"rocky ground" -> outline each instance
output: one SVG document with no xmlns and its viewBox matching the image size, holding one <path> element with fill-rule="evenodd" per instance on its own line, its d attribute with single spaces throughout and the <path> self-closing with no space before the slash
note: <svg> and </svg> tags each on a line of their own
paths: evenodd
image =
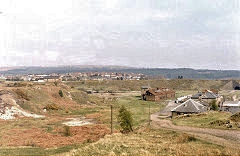
<svg viewBox="0 0 240 156">
<path fill-rule="evenodd" d="M 1 90 L 0 93 L 0 119 L 7 120 L 14 119 L 20 117 L 27 117 L 40 118 L 44 117 L 43 115 L 39 115 L 31 113 L 28 112 L 22 109 L 17 103 L 20 99 L 17 98 L 12 92 L 4 90 Z"/>
</svg>

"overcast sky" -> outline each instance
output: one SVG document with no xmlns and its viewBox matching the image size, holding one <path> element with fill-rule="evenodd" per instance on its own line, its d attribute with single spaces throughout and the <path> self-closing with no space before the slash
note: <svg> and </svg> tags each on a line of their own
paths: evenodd
<svg viewBox="0 0 240 156">
<path fill-rule="evenodd" d="M 205 69 L 236 69 L 240 70 L 239 59 L 240 61 L 240 0 L 0 0 L 0 34 L 0 66 L 22 66 L 39 65 L 44 66 L 67 65 L 117 65 L 139 67 L 180 68 L 184 67 L 188 68 Z"/>
</svg>

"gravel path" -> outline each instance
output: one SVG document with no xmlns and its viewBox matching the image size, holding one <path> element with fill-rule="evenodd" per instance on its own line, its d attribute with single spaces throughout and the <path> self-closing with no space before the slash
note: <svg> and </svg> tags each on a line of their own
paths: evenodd
<svg viewBox="0 0 240 156">
<path fill-rule="evenodd" d="M 202 128 L 193 127 L 185 126 L 177 126 L 172 124 L 171 120 L 166 119 L 166 117 L 169 117 L 169 112 L 168 112 L 174 105 L 174 103 L 170 101 L 165 110 L 162 111 L 151 115 L 152 125 L 155 128 L 164 128 L 168 129 L 182 132 L 187 133 L 204 140 L 214 143 L 219 145 L 226 146 L 239 149 L 240 147 L 240 131 L 234 130 L 222 130 L 218 129 Z M 166 114 L 165 118 L 162 117 L 164 117 L 163 114 Z M 175 104 L 175 108 L 177 105 L 178 104 Z"/>
</svg>

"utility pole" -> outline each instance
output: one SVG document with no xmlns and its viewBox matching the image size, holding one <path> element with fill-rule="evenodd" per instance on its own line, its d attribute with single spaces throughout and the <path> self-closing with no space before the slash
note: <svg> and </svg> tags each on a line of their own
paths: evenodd
<svg viewBox="0 0 240 156">
<path fill-rule="evenodd" d="M 111 135 L 113 132 L 113 106 L 112 105 L 110 106 L 111 110 Z"/>
<path fill-rule="evenodd" d="M 149 104 L 149 129 L 150 127 L 151 118 L 150 107 L 150 102 Z"/>
</svg>

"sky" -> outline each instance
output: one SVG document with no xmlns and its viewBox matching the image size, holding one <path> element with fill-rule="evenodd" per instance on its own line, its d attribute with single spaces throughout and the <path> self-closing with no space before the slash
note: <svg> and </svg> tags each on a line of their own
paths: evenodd
<svg viewBox="0 0 240 156">
<path fill-rule="evenodd" d="M 240 61 L 240 0 L 130 0 L 18 0 L 0 0 L 0 67 L 13 66 L 47 66 L 70 65 L 111 65 L 137 67 L 152 68 L 183 68 L 206 69 L 228 70 L 235 69 L 240 70 L 239 59 Z"/>
</svg>

